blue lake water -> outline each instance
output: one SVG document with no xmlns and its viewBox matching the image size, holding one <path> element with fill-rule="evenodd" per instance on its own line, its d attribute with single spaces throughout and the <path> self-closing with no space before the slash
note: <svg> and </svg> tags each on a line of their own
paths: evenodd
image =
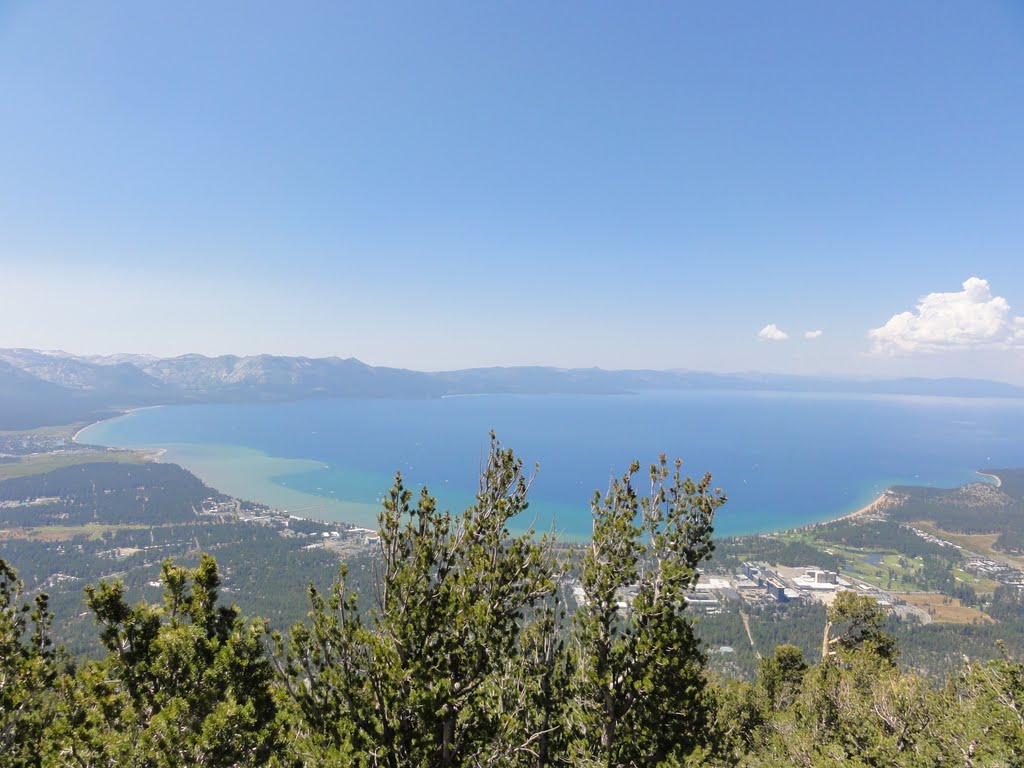
<svg viewBox="0 0 1024 768">
<path fill-rule="evenodd" d="M 684 471 L 696 478 L 708 470 L 730 498 L 717 517 L 716 529 L 721 535 L 779 530 L 835 517 L 859 509 L 893 483 L 953 486 L 980 479 L 974 472 L 983 467 L 1024 466 L 1024 400 L 706 392 L 656 392 L 619 396 L 482 396 L 419 400 L 324 400 L 269 404 L 175 406 L 141 410 L 86 429 L 79 441 L 119 447 L 168 448 L 166 459 L 178 462 L 225 492 L 279 506 L 310 510 L 310 515 L 372 525 L 379 499 L 398 470 L 412 486 L 427 485 L 445 504 L 457 509 L 471 502 L 491 428 L 531 466 L 539 461 L 530 512 L 541 529 L 552 525 L 566 537 L 583 537 L 590 532 L 589 502 L 595 489 L 606 489 L 610 475 L 622 473 L 633 458 L 646 466 L 661 453 L 684 459 Z"/>
</svg>

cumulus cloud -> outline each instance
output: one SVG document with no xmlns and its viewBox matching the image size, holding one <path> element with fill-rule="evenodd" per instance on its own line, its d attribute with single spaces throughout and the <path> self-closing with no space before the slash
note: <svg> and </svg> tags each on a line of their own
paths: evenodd
<svg viewBox="0 0 1024 768">
<path fill-rule="evenodd" d="M 815 339 L 819 338 L 823 335 L 824 331 L 819 329 L 817 330 L 809 330 L 804 333 L 804 339 Z"/>
<path fill-rule="evenodd" d="M 993 296 L 987 281 L 977 277 L 972 277 L 963 283 L 963 291 L 929 294 L 920 300 L 914 311 L 907 311 L 892 316 L 885 325 L 867 332 L 874 343 L 873 350 L 877 353 L 897 353 L 930 352 L 976 348 L 999 348 L 1024 347 L 1024 317 L 1012 317 L 1010 304 L 1003 297 Z"/>
<path fill-rule="evenodd" d="M 759 331 L 758 336 L 761 340 L 778 341 L 782 341 L 788 339 L 788 334 L 779 328 L 773 323 L 767 325 Z"/>
</svg>

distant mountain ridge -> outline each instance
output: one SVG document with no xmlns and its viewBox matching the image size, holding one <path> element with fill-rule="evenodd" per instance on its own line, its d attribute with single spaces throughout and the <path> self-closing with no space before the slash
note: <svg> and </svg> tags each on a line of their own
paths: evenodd
<svg viewBox="0 0 1024 768">
<path fill-rule="evenodd" d="M 811 377 L 774 374 L 720 374 L 681 370 L 612 370 L 529 366 L 481 368 L 436 372 L 370 366 L 354 358 L 317 358 L 264 355 L 207 357 L 196 353 L 170 358 L 141 355 L 80 356 L 63 352 L 0 348 L 0 429 L 17 429 L 87 420 L 132 406 L 184 403 L 281 401 L 320 398 L 429 398 L 465 394 L 622 394 L 646 390 L 702 390 L 765 391 L 1024 398 L 1024 388 L 998 382 L 960 378 L 875 380 Z"/>
</svg>

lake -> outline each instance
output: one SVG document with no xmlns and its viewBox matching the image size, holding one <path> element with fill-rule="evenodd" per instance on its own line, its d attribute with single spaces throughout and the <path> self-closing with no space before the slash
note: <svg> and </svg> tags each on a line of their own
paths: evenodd
<svg viewBox="0 0 1024 768">
<path fill-rule="evenodd" d="M 427 400 L 321 400 L 282 403 L 171 406 L 143 409 L 87 428 L 78 435 L 79 442 L 130 448 L 164 448 L 163 460 L 178 462 L 221 491 L 314 517 L 374 525 L 380 498 L 400 470 L 410 486 L 427 485 L 443 504 L 460 509 L 471 502 L 491 429 L 531 467 L 540 465 L 531 494 L 530 522 L 570 538 L 584 538 L 590 531 L 589 503 L 595 489 L 605 489 L 612 474 L 621 474 L 635 458 L 645 466 L 662 453 L 684 459 L 683 471 L 695 477 L 709 471 L 730 499 L 717 515 L 716 532 L 726 535 L 779 530 L 837 517 L 863 507 L 893 483 L 952 486 L 981 479 L 974 472 L 985 467 L 1024 466 L 1024 400 L 700 391 L 696 392 L 654 392 L 617 396 L 466 396 Z"/>
</svg>

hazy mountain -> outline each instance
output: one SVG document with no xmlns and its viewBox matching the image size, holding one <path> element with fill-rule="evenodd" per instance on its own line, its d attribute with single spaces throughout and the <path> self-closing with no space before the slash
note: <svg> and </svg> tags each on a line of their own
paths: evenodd
<svg viewBox="0 0 1024 768">
<path fill-rule="evenodd" d="M 113 365 L 123 363 L 130 363 L 140 368 L 147 364 L 160 360 L 159 356 L 142 354 L 120 353 L 122 354 L 104 355 L 97 355 L 81 356 L 82 359 L 92 363 L 103 365 Z"/>
<path fill-rule="evenodd" d="M 161 383 L 129 362 L 98 364 L 88 359 L 61 352 L 43 352 L 25 349 L 0 350 L 0 360 L 43 381 L 58 385 L 76 392 L 92 394 L 103 400 L 116 401 L 123 398 L 127 401 L 146 400 L 163 395 L 165 389 Z"/>
<path fill-rule="evenodd" d="M 226 356 L 211 358 L 200 355 L 186 355 L 180 357 L 158 360 L 141 367 L 146 374 L 188 396 L 215 399 L 294 399 L 304 397 L 435 397 L 446 393 L 442 385 L 426 374 L 408 370 L 369 366 L 355 359 L 290 357 L 263 355 L 246 357 Z"/>
<path fill-rule="evenodd" d="M 66 424 L 98 418 L 110 413 L 110 409 L 99 406 L 89 397 L 78 396 L 75 392 L 63 386 L 41 379 L 15 367 L 6 361 L 0 360 L 0 430 L 20 430 L 44 426 Z"/>
<path fill-rule="evenodd" d="M 755 373 L 719 374 L 683 370 L 661 371 L 640 370 L 566 369 L 546 367 L 494 367 L 430 373 L 367 365 L 353 358 L 313 358 L 264 355 L 207 357 L 195 354 L 163 359 L 145 355 L 78 356 L 62 352 L 6 348 L 0 351 L 0 430 L 84 420 L 117 408 L 167 403 L 276 401 L 318 398 L 428 398 L 460 394 L 509 393 L 532 394 L 620 394 L 652 389 L 770 391 L 1024 398 L 1024 389 L 1000 382 L 963 379 L 860 380 Z"/>
</svg>

